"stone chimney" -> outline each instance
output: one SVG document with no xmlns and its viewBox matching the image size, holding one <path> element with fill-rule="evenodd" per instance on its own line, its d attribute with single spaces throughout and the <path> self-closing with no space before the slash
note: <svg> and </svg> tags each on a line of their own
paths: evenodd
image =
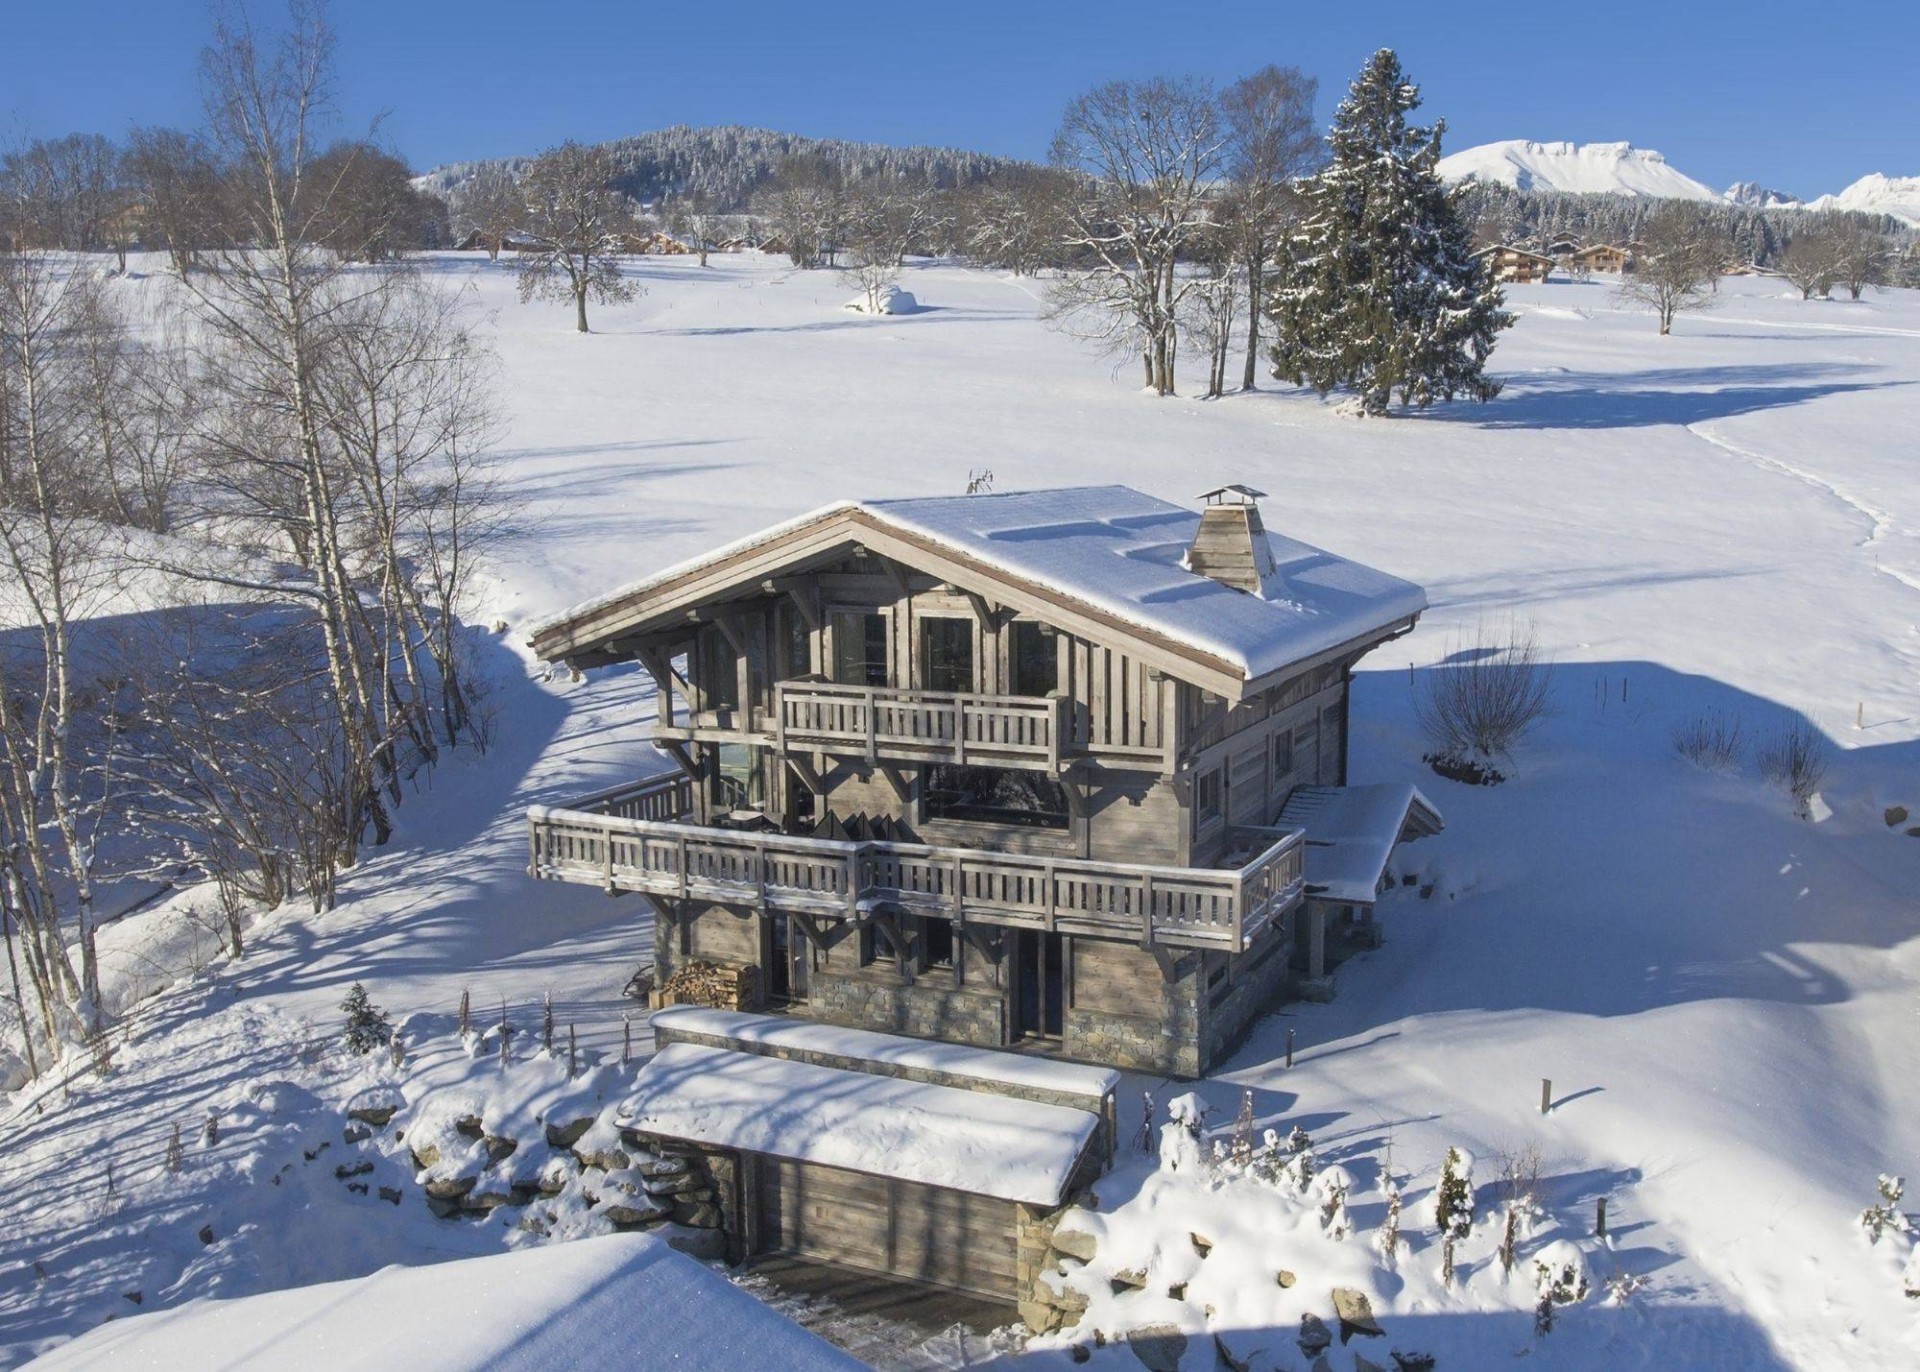
<svg viewBox="0 0 1920 1372">
<path fill-rule="evenodd" d="M 1185 559 L 1188 570 L 1233 588 L 1257 595 L 1263 594 L 1264 580 L 1276 570 L 1257 504 L 1264 493 L 1236 483 L 1204 493 L 1200 524 Z"/>
</svg>

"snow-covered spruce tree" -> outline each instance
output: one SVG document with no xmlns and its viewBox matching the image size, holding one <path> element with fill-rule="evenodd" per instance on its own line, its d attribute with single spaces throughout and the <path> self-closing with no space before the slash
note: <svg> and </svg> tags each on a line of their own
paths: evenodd
<svg viewBox="0 0 1920 1372">
<path fill-rule="evenodd" d="M 1437 172 L 1444 121 L 1426 129 L 1408 124 L 1407 115 L 1419 105 L 1419 89 L 1406 79 L 1396 53 L 1383 48 L 1370 59 L 1334 116 L 1329 166 L 1302 185 L 1306 204 L 1302 225 L 1286 242 L 1266 306 L 1275 330 L 1271 354 L 1276 376 L 1321 392 L 1350 388 L 1364 414 L 1384 414 L 1392 401 L 1423 408 L 1440 399 L 1491 400 L 1500 387 L 1483 372 L 1498 332 L 1514 322 L 1482 259 L 1473 257 L 1470 229 L 1460 210 L 1459 193 L 1444 186 Z"/>
<path fill-rule="evenodd" d="M 392 1028 L 387 1013 L 372 1003 L 363 985 L 356 981 L 341 1004 L 346 1020 L 343 1038 L 347 1048 L 355 1054 L 364 1055 L 388 1043 L 392 1036 Z"/>
<path fill-rule="evenodd" d="M 1464 1238 L 1471 1232 L 1473 1217 L 1473 1160 L 1470 1154 L 1457 1147 L 1450 1147 L 1445 1158 L 1435 1196 L 1435 1222 L 1440 1235 Z"/>
</svg>

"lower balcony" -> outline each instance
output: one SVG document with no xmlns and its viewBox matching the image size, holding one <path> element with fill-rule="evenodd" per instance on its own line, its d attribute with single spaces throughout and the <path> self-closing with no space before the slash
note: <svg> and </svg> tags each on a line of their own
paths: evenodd
<svg viewBox="0 0 1920 1372">
<path fill-rule="evenodd" d="M 1302 899 L 1303 831 L 1249 830 L 1239 836 L 1250 855 L 1240 866 L 1211 869 L 1134 865 L 873 840 L 840 840 L 708 826 L 692 822 L 693 790 L 685 776 L 674 775 L 585 797 L 569 806 L 529 810 L 531 876 L 673 898 L 716 901 L 861 921 L 882 904 L 953 920 L 1137 943 L 1143 947 L 1198 948 L 1237 953 Z"/>
</svg>

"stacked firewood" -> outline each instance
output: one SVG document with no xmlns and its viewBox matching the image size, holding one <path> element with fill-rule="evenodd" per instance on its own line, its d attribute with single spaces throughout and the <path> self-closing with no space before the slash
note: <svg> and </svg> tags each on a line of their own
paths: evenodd
<svg viewBox="0 0 1920 1372">
<path fill-rule="evenodd" d="M 754 1002 L 754 968 L 747 966 L 738 966 L 695 960 L 685 964 L 674 971 L 656 996 L 657 1007 L 684 1004 L 731 1010 L 750 1010 Z"/>
</svg>

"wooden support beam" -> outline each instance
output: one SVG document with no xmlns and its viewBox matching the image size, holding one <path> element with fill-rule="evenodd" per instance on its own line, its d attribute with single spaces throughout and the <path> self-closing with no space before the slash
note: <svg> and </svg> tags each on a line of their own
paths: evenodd
<svg viewBox="0 0 1920 1372">
<path fill-rule="evenodd" d="M 1149 950 L 1158 965 L 1164 981 L 1170 984 L 1177 980 L 1177 965 L 1179 958 L 1175 953 L 1165 947 L 1155 946 Z"/>
<path fill-rule="evenodd" d="M 976 592 L 962 588 L 962 593 L 968 602 L 982 630 L 989 634 L 996 634 L 999 630 L 1004 609 L 990 602 L 982 595 Z"/>
<path fill-rule="evenodd" d="M 774 577 L 763 582 L 763 589 L 769 593 L 786 595 L 812 631 L 818 632 L 822 626 L 823 620 L 819 602 L 819 589 L 817 581 L 808 578 L 786 577 Z"/>
<path fill-rule="evenodd" d="M 744 659 L 749 651 L 747 638 L 742 624 L 737 616 L 729 615 L 716 615 L 713 621 L 720 630 L 737 656 Z"/>
<path fill-rule="evenodd" d="M 635 656 L 654 679 L 661 691 L 670 697 L 673 690 L 678 689 L 692 707 L 693 690 L 689 682 L 673 667 L 671 655 L 656 648 L 636 648 Z"/>
<path fill-rule="evenodd" d="M 656 739 L 654 745 L 670 755 L 685 775 L 696 781 L 700 780 L 700 771 L 687 752 L 683 744 L 676 740 L 664 739 Z"/>
<path fill-rule="evenodd" d="M 904 598 L 910 595 L 910 569 L 888 557 L 878 555 L 876 559 L 899 595 Z"/>
<path fill-rule="evenodd" d="M 903 805 L 911 804 L 911 786 L 896 764 L 884 761 L 877 764 L 879 770 L 885 777 Z"/>
<path fill-rule="evenodd" d="M 805 786 L 817 796 L 826 795 L 826 788 L 819 772 L 811 761 L 803 754 L 789 752 L 783 754 L 784 761 Z"/>
</svg>

